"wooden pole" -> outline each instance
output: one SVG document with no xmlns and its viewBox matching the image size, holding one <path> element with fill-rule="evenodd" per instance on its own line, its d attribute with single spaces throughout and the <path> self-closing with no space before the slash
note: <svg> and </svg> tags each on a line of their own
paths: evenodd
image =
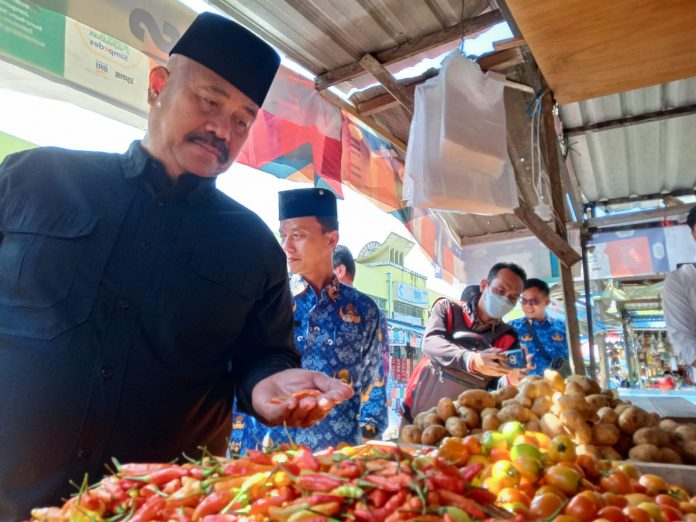
<svg viewBox="0 0 696 522">
<path fill-rule="evenodd" d="M 608 388 L 609 380 L 609 370 L 608 357 L 606 345 L 606 330 L 602 330 L 597 333 L 595 340 L 598 349 L 599 369 L 599 381 L 602 388 L 604 389 Z M 598 299 L 595 305 L 599 321 L 605 325 L 607 320 L 606 313 L 607 305 L 604 300 Z M 602 295 L 605 285 L 604 281 L 596 281 L 594 284 L 597 295 Z"/>
<path fill-rule="evenodd" d="M 556 232 L 562 239 L 567 240 L 567 231 L 565 221 L 565 212 L 564 195 L 561 178 L 561 168 L 557 137 L 555 129 L 553 112 L 554 100 L 551 92 L 547 91 L 542 100 L 542 118 L 544 130 L 544 157 L 549 179 L 553 213 Z M 566 316 L 567 339 L 571 364 L 575 374 L 585 374 L 581 350 L 579 326 L 577 317 L 575 287 L 571 267 L 567 265 L 561 260 L 560 269 Z"/>
<path fill-rule="evenodd" d="M 588 343 L 590 364 L 589 373 L 590 377 L 596 379 L 596 366 L 594 343 L 594 329 L 592 292 L 590 279 L 587 240 L 583 236 L 582 241 L 583 274 L 584 282 L 585 301 Z"/>
</svg>

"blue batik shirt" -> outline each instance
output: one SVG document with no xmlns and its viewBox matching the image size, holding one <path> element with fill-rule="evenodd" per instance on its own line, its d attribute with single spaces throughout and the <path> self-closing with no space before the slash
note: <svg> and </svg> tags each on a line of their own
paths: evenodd
<svg viewBox="0 0 696 522">
<path fill-rule="evenodd" d="M 389 341 L 387 320 L 380 311 L 380 317 L 378 334 L 378 338 L 381 348 L 381 363 L 379 367 L 378 375 L 369 394 L 363 394 L 362 401 L 360 424 L 363 433 L 366 437 L 373 438 L 380 438 L 388 424 L 387 397 L 388 392 L 387 385 L 389 370 Z"/>
<path fill-rule="evenodd" d="M 352 445 L 362 443 L 360 420 L 363 397 L 369 397 L 382 365 L 382 346 L 380 342 L 380 311 L 373 300 L 355 289 L 339 283 L 335 276 L 318 297 L 305 280 L 294 275 L 290 282 L 293 301 L 295 343 L 301 355 L 303 368 L 318 371 L 338 379 L 352 386 L 355 392 L 352 398 L 334 407 L 326 418 L 309 428 L 268 427 L 253 417 L 235 412 L 229 451 L 233 454 L 291 441 L 317 451 L 343 442 Z"/>
<path fill-rule="evenodd" d="M 547 315 L 541 322 L 534 320 L 530 322 L 526 317 L 514 320 L 509 323 L 518 333 L 520 344 L 525 346 L 532 358 L 532 362 L 536 368 L 529 371 L 529 374 L 542 375 L 545 369 L 548 368 L 553 357 L 561 357 L 568 360 L 568 351 L 566 337 L 566 327 L 564 321 L 552 318 Z M 541 353 L 534 340 L 531 323 L 533 323 L 533 327 L 541 344 L 549 357 Z"/>
</svg>

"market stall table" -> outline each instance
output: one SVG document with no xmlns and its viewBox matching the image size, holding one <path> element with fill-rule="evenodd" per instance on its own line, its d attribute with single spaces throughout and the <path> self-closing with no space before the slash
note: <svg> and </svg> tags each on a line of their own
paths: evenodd
<svg viewBox="0 0 696 522">
<path fill-rule="evenodd" d="M 650 413 L 658 413 L 660 417 L 674 420 L 678 422 L 689 422 L 696 421 L 696 395 L 692 392 L 667 391 L 629 390 L 621 389 L 619 392 L 621 398 L 629 401 L 641 408 Z"/>
</svg>

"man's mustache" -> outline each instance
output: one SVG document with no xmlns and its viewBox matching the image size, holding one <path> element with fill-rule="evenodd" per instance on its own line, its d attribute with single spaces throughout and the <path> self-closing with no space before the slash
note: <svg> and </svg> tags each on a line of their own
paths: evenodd
<svg viewBox="0 0 696 522">
<path fill-rule="evenodd" d="M 229 160 L 229 153 L 225 144 L 225 141 L 216 137 L 214 133 L 210 132 L 204 134 L 195 132 L 187 135 L 186 140 L 190 142 L 199 142 L 214 147 L 218 152 L 218 159 L 219 163 L 224 164 Z"/>
</svg>

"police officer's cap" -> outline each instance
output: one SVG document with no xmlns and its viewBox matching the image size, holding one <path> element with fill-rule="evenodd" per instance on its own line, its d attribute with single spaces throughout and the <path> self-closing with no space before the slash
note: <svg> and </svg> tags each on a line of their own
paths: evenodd
<svg viewBox="0 0 696 522">
<path fill-rule="evenodd" d="M 325 189 L 309 188 L 284 191 L 279 192 L 279 220 L 283 220 L 301 217 L 337 217 L 337 206 L 336 197 L 333 192 Z"/>
<path fill-rule="evenodd" d="M 280 64 L 280 57 L 271 46 L 243 27 L 229 19 L 211 12 L 204 12 L 198 16 L 174 46 L 170 53 L 183 55 L 205 66 L 222 77 L 241 91 L 258 105 L 262 105 Z"/>
</svg>

